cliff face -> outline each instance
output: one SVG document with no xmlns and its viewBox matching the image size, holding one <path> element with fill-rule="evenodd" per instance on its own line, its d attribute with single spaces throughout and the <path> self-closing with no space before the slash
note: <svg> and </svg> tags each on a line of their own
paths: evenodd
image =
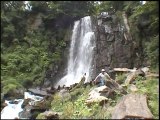
<svg viewBox="0 0 160 120">
<path fill-rule="evenodd" d="M 96 71 L 95 72 L 96 74 L 99 73 L 102 68 L 104 68 L 107 70 L 111 68 L 111 69 L 115 67 L 125 67 L 130 68 L 134 67 L 133 61 L 134 62 L 133 56 L 134 56 L 133 42 L 131 36 L 131 35 L 128 29 L 129 26 L 128 26 L 125 18 L 124 23 L 119 21 L 118 17 L 117 16 L 112 14 L 111 16 L 110 14 L 103 12 L 97 19 L 97 23 L 95 22 L 97 24 L 96 31 L 96 45 L 94 57 L 94 61 L 93 63 L 95 66 Z"/>
</svg>

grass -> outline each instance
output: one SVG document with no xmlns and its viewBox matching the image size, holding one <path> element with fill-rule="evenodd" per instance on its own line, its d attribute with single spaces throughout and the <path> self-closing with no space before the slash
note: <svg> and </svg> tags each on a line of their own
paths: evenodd
<svg viewBox="0 0 160 120">
<path fill-rule="evenodd" d="M 136 85 L 138 89 L 137 93 L 138 92 L 139 93 L 146 94 L 148 99 L 147 102 L 148 102 L 148 106 L 150 110 L 154 117 L 154 119 L 158 119 L 159 117 L 159 108 L 158 110 L 159 106 L 159 92 L 158 88 L 159 84 L 159 79 L 157 78 L 148 78 L 145 80 L 140 77 L 139 76 L 136 80 Z"/>
<path fill-rule="evenodd" d="M 120 83 L 118 84 L 123 84 L 124 83 L 126 78 L 126 74 L 116 74 L 116 82 Z"/>
</svg>

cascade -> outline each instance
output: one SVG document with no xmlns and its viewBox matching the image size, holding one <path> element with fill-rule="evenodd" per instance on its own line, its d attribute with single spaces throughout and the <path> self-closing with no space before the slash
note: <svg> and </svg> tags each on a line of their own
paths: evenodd
<svg viewBox="0 0 160 120">
<path fill-rule="evenodd" d="M 82 76 L 86 73 L 86 81 L 84 82 L 89 82 L 91 78 L 91 72 L 92 62 L 93 50 L 95 46 L 95 37 L 94 33 L 92 29 L 91 17 L 89 16 L 85 16 L 87 17 L 82 18 L 74 23 L 74 26 L 72 32 L 70 48 L 69 55 L 68 65 L 67 70 L 67 74 L 59 80 L 55 86 L 56 88 L 58 85 L 63 86 L 61 85 L 69 86 L 80 81 Z"/>
</svg>

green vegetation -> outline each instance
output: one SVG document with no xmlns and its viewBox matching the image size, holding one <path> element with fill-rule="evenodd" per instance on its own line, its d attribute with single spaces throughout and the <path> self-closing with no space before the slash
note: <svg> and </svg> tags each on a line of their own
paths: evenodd
<svg viewBox="0 0 160 120">
<path fill-rule="evenodd" d="M 141 93 L 147 95 L 148 101 L 147 100 L 148 104 L 149 109 L 150 107 L 151 112 L 154 116 L 154 119 L 158 119 L 159 117 L 159 108 L 158 110 L 159 106 L 159 96 L 158 98 L 159 94 L 159 89 L 158 91 L 159 84 L 158 86 L 159 82 L 159 79 L 157 78 L 149 78 L 145 80 L 144 79 L 143 77 L 139 77 L 134 81 L 136 81 L 136 85 L 138 89 L 138 91 L 136 92 Z"/>
<path fill-rule="evenodd" d="M 85 100 L 87 99 L 88 95 L 88 94 L 94 87 L 87 86 L 86 88 L 78 88 L 74 91 L 70 92 L 71 97 L 70 98 L 66 97 L 67 98 L 62 98 L 57 94 L 54 95 L 53 100 L 51 103 L 51 110 L 55 111 L 56 112 L 62 113 L 62 115 L 60 115 L 60 119 L 93 119 L 97 118 L 109 119 L 111 116 L 111 110 L 113 109 L 112 106 L 107 108 L 103 107 L 105 106 L 101 106 L 97 103 L 93 104 L 94 105 L 88 106 L 86 105 Z M 36 118 L 43 119 L 44 116 L 40 116 L 40 115 Z M 108 104 L 112 104 L 112 101 L 109 100 L 110 103 Z"/>
<path fill-rule="evenodd" d="M 116 76 L 116 82 L 120 84 L 124 83 L 126 78 L 126 74 L 119 74 L 117 75 Z"/>
</svg>

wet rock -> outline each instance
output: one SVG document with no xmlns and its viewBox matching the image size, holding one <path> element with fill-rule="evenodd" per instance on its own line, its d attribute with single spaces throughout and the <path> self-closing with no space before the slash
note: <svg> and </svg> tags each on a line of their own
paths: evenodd
<svg viewBox="0 0 160 120">
<path fill-rule="evenodd" d="M 19 113 L 20 118 L 35 119 L 37 116 L 39 114 L 45 111 L 46 111 L 47 107 L 45 103 L 47 101 L 36 101 L 38 102 L 33 102 L 35 103 L 31 105 L 29 104 L 28 104 L 25 106 L 23 111 Z"/>
<path fill-rule="evenodd" d="M 18 104 L 18 101 L 14 100 L 8 102 L 11 104 Z"/>
<path fill-rule="evenodd" d="M 35 89 L 29 88 L 31 89 L 28 89 L 28 91 L 36 95 L 43 96 L 47 96 L 51 94 L 48 94 L 45 90 Z"/>
<path fill-rule="evenodd" d="M 54 94 L 56 91 L 56 89 L 52 87 L 48 87 L 47 89 L 46 87 L 46 92 L 49 94 Z"/>
<path fill-rule="evenodd" d="M 140 119 L 153 119 L 153 116 L 149 109 L 147 105 L 147 99 L 146 95 L 138 94 L 133 94 L 133 93 L 122 97 L 121 101 L 116 105 L 112 114 L 112 119 L 126 119 L 131 118 L 129 119 L 134 119 L 138 118 L 138 119 L 142 118 Z"/>
<path fill-rule="evenodd" d="M 22 119 L 26 119 L 31 118 L 31 114 L 29 110 L 24 110 L 19 113 L 19 117 Z"/>
<path fill-rule="evenodd" d="M 28 105 L 30 104 L 28 103 L 32 100 L 29 98 L 28 99 L 24 99 L 23 104 L 22 102 L 21 108 L 23 108 Z"/>
<path fill-rule="evenodd" d="M 9 92 L 5 94 L 4 93 L 4 98 L 8 100 L 21 99 L 25 98 L 24 97 L 24 93 L 25 89 L 21 88 L 17 89 L 16 89 Z"/>
<path fill-rule="evenodd" d="M 7 106 L 8 104 L 4 102 L 2 103 L 1 104 L 1 110 L 2 112 L 3 108 Z"/>
</svg>

